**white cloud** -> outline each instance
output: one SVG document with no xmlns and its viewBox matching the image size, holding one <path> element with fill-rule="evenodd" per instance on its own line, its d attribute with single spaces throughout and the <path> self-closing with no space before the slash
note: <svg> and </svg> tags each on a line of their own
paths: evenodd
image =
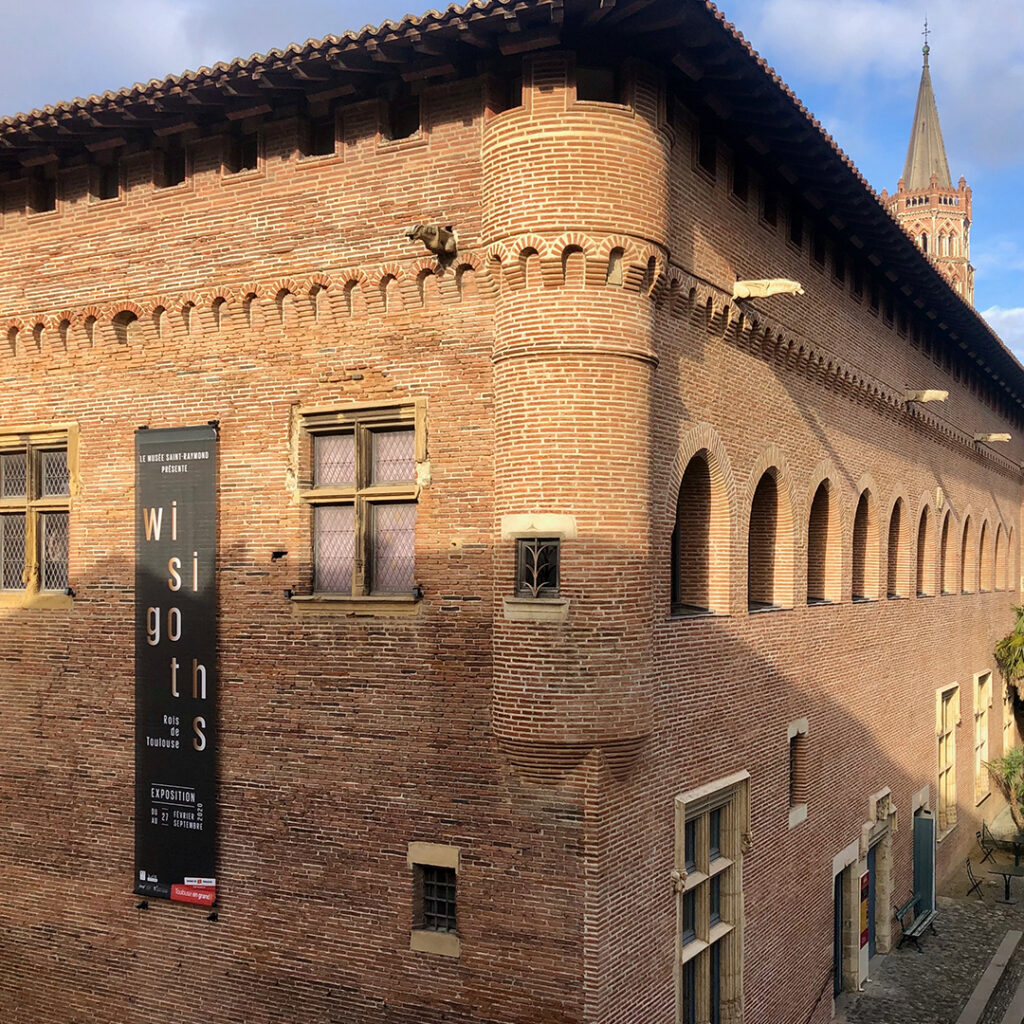
<svg viewBox="0 0 1024 1024">
<path fill-rule="evenodd" d="M 1019 359 L 1024 359 L 1024 307 L 1008 308 L 1003 308 L 999 306 L 993 306 L 985 310 L 981 311 L 981 315 L 1001 338 L 1007 346 L 1012 349 Z"/>
</svg>

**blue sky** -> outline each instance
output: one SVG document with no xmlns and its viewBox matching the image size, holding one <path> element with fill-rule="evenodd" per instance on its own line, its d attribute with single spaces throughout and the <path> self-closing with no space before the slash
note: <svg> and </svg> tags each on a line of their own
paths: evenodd
<svg viewBox="0 0 1024 1024">
<path fill-rule="evenodd" d="M 929 17 L 932 77 L 953 180 L 963 174 L 974 191 L 972 261 L 976 267 L 976 304 L 1005 340 L 1024 358 L 1024 130 L 1024 5 L 1014 0 L 991 0 L 982 6 L 951 0 L 722 0 L 720 7 L 834 137 L 876 189 L 894 189 L 903 165 L 921 68 L 921 31 L 926 9 Z M 0 113 L 8 114 L 274 48 L 426 10 L 411 0 L 273 0 L 37 0 L 5 4 L 5 59 L 0 64 Z M 37 45 L 45 23 L 46 49 Z"/>
</svg>

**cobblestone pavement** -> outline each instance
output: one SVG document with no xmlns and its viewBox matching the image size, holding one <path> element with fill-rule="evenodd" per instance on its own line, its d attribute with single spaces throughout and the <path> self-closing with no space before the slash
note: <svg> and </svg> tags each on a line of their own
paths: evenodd
<svg viewBox="0 0 1024 1024">
<path fill-rule="evenodd" d="M 983 867 L 978 873 L 983 879 L 984 900 L 938 897 L 939 915 L 935 922 L 936 934 L 927 933 L 921 942 L 923 952 L 918 953 L 911 943 L 887 955 L 876 957 L 871 966 L 871 977 L 862 992 L 845 995 L 837 1007 L 837 1020 L 846 1024 L 954 1024 L 970 995 L 1008 929 L 1024 930 L 1024 888 L 1014 879 L 1012 895 L 1019 901 L 1010 907 L 994 901 L 1002 895 L 1003 879 L 990 880 Z M 982 1024 L 999 1024 L 1016 987 L 1024 975 L 1024 939 L 1013 956 L 994 997 L 982 1019 Z"/>
</svg>

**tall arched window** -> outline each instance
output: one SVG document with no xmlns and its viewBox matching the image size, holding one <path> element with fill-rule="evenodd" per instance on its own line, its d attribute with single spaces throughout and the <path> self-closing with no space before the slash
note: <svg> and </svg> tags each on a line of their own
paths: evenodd
<svg viewBox="0 0 1024 1024">
<path fill-rule="evenodd" d="M 866 489 L 860 495 L 854 520 L 852 562 L 852 595 L 854 600 L 870 600 L 878 597 L 878 564 L 877 521 L 874 501 L 870 491 Z"/>
<path fill-rule="evenodd" d="M 903 542 L 903 503 L 901 499 L 897 499 L 894 504 L 890 516 L 888 532 L 887 557 L 887 597 L 894 598 L 906 596 L 906 546 Z"/>
<path fill-rule="evenodd" d="M 692 457 L 685 470 L 677 498 L 675 524 L 672 539 L 672 610 L 674 614 L 697 614 L 711 611 L 727 613 L 728 596 L 727 592 L 729 531 L 728 512 L 720 476 L 713 471 L 707 450 L 702 450 Z"/>
<path fill-rule="evenodd" d="M 935 570 L 934 541 L 930 509 L 927 504 L 922 511 L 918 524 L 917 541 L 916 593 L 918 597 L 934 595 L 935 591 Z"/>
<path fill-rule="evenodd" d="M 997 525 L 995 540 L 995 573 L 993 589 L 1001 590 L 1006 588 L 1006 545 L 1005 536 L 1002 524 Z"/>
<path fill-rule="evenodd" d="M 961 578 L 960 589 L 961 593 L 973 593 L 977 586 L 977 565 L 976 550 L 974 546 L 971 517 L 967 516 L 965 522 L 962 535 L 960 568 Z"/>
<path fill-rule="evenodd" d="M 927 233 L 922 233 L 920 237 L 920 242 L 922 250 L 926 253 L 929 251 L 929 241 Z"/>
<path fill-rule="evenodd" d="M 984 522 L 981 528 L 978 551 L 979 571 L 979 592 L 987 592 L 993 590 L 993 559 L 992 546 L 990 541 L 988 523 Z"/>
<path fill-rule="evenodd" d="M 955 542 L 952 538 L 950 513 L 948 509 L 943 519 L 940 537 L 939 561 L 940 569 L 939 589 L 941 594 L 950 594 L 954 592 L 955 581 L 954 550 Z"/>
<path fill-rule="evenodd" d="M 839 601 L 841 592 L 841 555 L 840 528 L 837 503 L 833 495 L 830 482 L 826 479 L 818 487 L 813 497 L 808 524 L 807 565 L 807 600 L 809 604 Z"/>
<path fill-rule="evenodd" d="M 792 513 L 785 496 L 781 494 L 776 469 L 771 468 L 762 475 L 755 490 L 751 504 L 748 534 L 748 608 L 754 610 L 788 606 L 792 601 Z"/>
</svg>

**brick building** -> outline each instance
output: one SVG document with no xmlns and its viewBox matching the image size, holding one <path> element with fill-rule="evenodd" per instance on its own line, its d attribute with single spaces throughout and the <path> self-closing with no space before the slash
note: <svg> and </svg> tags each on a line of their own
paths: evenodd
<svg viewBox="0 0 1024 1024">
<path fill-rule="evenodd" d="M 0 840 L 0 1017 L 14 1024 L 252 1022 L 415 1024 L 726 1021 L 767 1024 L 828 1021 L 834 992 L 857 985 L 896 938 L 891 906 L 961 873 L 980 823 L 1000 810 L 979 764 L 1018 740 L 991 651 L 1018 596 L 1024 370 L 897 223 L 820 126 L 711 5 L 692 0 L 487 0 L 2 121 L 0 494 L 0 784 L 6 821 Z M 217 421 L 217 666 L 216 919 L 197 907 L 133 895 L 137 701 L 168 682 L 138 675 L 132 645 L 182 640 L 182 616 L 138 605 L 135 553 L 145 513 L 137 494 L 137 429 L 198 427 Z M 407 234 L 411 224 L 453 225 L 457 252 L 435 255 Z M 194 723 L 200 685 L 195 664 L 169 691 Z M 189 575 L 188 559 L 167 563 L 171 592 Z"/>
</svg>

